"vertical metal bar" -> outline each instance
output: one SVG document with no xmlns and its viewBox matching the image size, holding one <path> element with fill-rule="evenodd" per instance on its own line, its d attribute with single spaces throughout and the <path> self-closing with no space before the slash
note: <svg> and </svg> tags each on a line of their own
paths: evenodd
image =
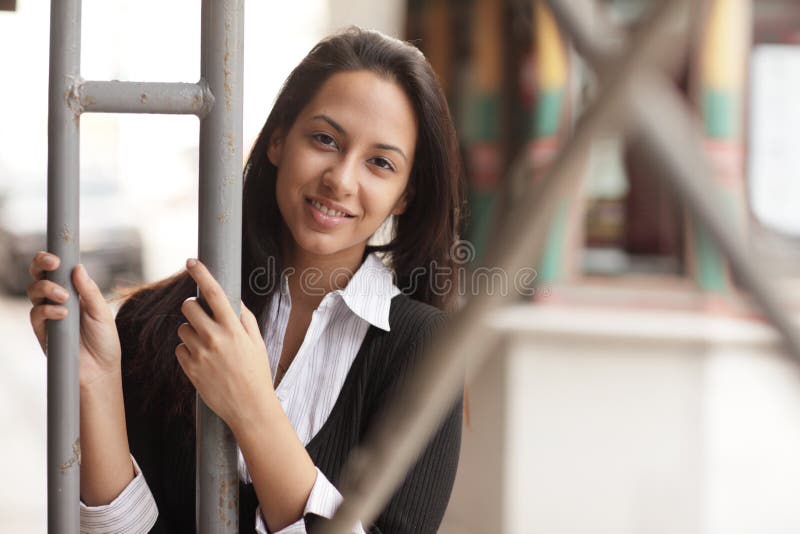
<svg viewBox="0 0 800 534">
<path fill-rule="evenodd" d="M 69 290 L 73 297 L 67 301 L 68 315 L 62 321 L 47 321 L 47 421 L 48 531 L 52 533 L 79 533 L 79 501 L 80 471 L 78 359 L 79 341 L 79 311 L 77 293 L 71 282 L 70 273 L 79 260 L 79 110 L 72 106 L 71 93 L 80 70 L 80 0 L 59 0 L 51 2 L 48 139 L 48 200 L 47 249 L 61 258 L 60 268 L 47 277 Z"/>
<path fill-rule="evenodd" d="M 243 46 L 243 0 L 202 0 L 201 77 L 215 97 L 214 106 L 200 124 L 199 257 L 209 268 L 226 293 L 235 311 L 239 312 L 241 289 L 242 114 Z M 196 506 L 197 533 L 238 533 L 238 479 L 236 445 L 230 430 L 197 396 L 197 473 Z"/>
</svg>

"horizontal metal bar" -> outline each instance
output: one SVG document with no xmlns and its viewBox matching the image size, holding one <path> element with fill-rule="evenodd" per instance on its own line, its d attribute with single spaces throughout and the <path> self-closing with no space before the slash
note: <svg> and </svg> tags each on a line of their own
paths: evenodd
<svg viewBox="0 0 800 534">
<path fill-rule="evenodd" d="M 81 81 L 76 84 L 75 98 L 79 99 L 80 112 L 174 114 L 190 114 L 202 117 L 206 115 L 213 105 L 214 97 L 203 80 L 198 83 L 169 83 L 106 81 Z"/>
</svg>

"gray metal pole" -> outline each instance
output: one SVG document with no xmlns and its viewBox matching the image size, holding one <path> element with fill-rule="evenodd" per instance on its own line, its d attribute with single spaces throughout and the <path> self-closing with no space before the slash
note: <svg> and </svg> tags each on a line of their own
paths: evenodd
<svg viewBox="0 0 800 534">
<path fill-rule="evenodd" d="M 81 112 L 132 113 L 184 114 L 192 114 L 203 117 L 213 105 L 213 97 L 205 84 L 144 82 L 98 81 L 80 81 L 77 90 Z"/>
<path fill-rule="evenodd" d="M 201 77 L 215 97 L 215 104 L 200 125 L 199 257 L 209 268 L 224 290 L 234 310 L 239 313 L 241 289 L 242 116 L 243 46 L 243 0 L 202 0 Z M 198 533 L 238 533 L 238 479 L 236 445 L 230 430 L 197 396 L 197 469 L 196 514 Z"/>
<path fill-rule="evenodd" d="M 47 249 L 61 258 L 60 268 L 47 277 L 68 290 L 72 297 L 67 302 L 68 316 L 60 321 L 47 321 L 47 425 L 48 531 L 52 533 L 78 534 L 79 530 L 80 466 L 78 358 L 79 344 L 79 310 L 77 293 L 71 281 L 70 273 L 79 260 L 79 112 L 71 103 L 71 94 L 74 82 L 79 78 L 81 0 L 52 0 L 51 4 L 50 35 L 48 146 L 48 198 Z"/>
</svg>

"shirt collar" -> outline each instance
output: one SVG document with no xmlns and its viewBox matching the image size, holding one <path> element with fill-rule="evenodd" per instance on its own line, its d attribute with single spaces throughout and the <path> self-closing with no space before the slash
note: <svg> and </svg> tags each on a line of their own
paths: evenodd
<svg viewBox="0 0 800 534">
<path fill-rule="evenodd" d="M 366 258 L 362 264 L 350 280 L 345 288 L 335 291 L 340 295 L 351 311 L 369 323 L 386 331 L 390 331 L 389 320 L 389 314 L 392 298 L 401 292 L 394 284 L 392 272 L 373 251 Z"/>
</svg>

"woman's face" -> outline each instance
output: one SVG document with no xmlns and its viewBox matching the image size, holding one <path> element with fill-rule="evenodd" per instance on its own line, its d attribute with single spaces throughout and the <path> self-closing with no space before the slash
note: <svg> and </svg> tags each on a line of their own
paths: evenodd
<svg viewBox="0 0 800 534">
<path fill-rule="evenodd" d="M 315 96 L 304 108 L 287 134 L 273 136 L 267 156 L 278 169 L 276 191 L 278 207 L 297 247 L 313 255 L 331 255 L 338 254 L 359 260 L 367 241 L 390 214 L 398 215 L 404 211 L 406 204 L 406 190 L 413 161 L 417 135 L 417 122 L 411 102 L 399 86 L 369 71 L 353 71 L 334 74 L 324 83 Z"/>
</svg>

